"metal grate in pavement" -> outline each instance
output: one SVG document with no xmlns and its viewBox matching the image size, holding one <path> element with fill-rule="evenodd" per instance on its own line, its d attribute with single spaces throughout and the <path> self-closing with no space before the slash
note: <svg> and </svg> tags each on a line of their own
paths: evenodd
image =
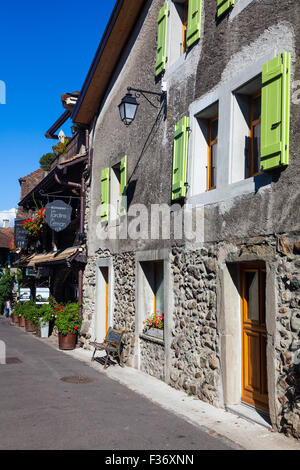
<svg viewBox="0 0 300 470">
<path fill-rule="evenodd" d="M 96 381 L 96 379 L 88 377 L 80 376 L 68 376 L 66 377 L 62 377 L 60 380 L 64 382 L 76 384 L 85 384 L 90 383 Z"/>
</svg>

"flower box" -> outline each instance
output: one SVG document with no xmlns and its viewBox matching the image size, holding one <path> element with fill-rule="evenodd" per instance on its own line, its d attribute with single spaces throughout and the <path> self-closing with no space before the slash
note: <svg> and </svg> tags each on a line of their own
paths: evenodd
<svg viewBox="0 0 300 470">
<path fill-rule="evenodd" d="M 150 336 L 163 340 L 164 338 L 164 331 L 163 329 L 159 329 L 154 327 L 151 327 L 145 331 L 144 334 Z"/>
</svg>

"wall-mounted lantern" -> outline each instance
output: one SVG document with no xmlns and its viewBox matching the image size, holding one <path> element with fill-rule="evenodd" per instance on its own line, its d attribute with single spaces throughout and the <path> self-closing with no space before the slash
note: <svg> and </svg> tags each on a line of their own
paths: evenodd
<svg viewBox="0 0 300 470">
<path fill-rule="evenodd" d="M 164 103 L 165 111 L 166 115 L 166 91 L 160 92 L 154 92 L 140 89 L 136 89 L 128 86 L 127 91 L 128 91 L 121 101 L 118 107 L 119 107 L 120 117 L 123 123 L 128 126 L 132 123 L 135 118 L 136 114 L 139 104 L 136 98 L 140 97 L 142 94 L 146 100 L 153 106 L 157 108 L 145 95 L 146 94 L 153 95 L 157 97 L 159 102 Z M 135 92 L 135 96 L 132 95 L 131 92 Z"/>
</svg>

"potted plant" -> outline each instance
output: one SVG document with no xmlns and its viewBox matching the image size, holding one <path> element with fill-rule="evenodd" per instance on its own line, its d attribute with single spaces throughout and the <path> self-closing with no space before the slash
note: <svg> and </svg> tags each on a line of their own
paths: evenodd
<svg viewBox="0 0 300 470">
<path fill-rule="evenodd" d="M 144 327 L 144 328 L 143 332 L 147 335 L 155 337 L 161 339 L 163 339 L 164 333 L 164 316 L 158 309 L 156 312 L 148 316 L 144 322 L 143 321 Z"/>
<path fill-rule="evenodd" d="M 18 323 L 18 326 L 23 327 L 25 327 L 25 323 L 24 312 L 24 307 L 25 303 L 20 301 L 14 304 L 14 308 L 15 322 Z"/>
<path fill-rule="evenodd" d="M 24 314 L 25 322 L 25 330 L 28 332 L 34 332 L 35 330 L 35 326 L 38 322 L 38 317 L 39 319 L 38 313 L 38 309 L 36 306 L 35 302 L 33 300 L 29 300 L 31 301 L 26 302 L 23 307 L 24 311 L 23 316 Z"/>
<path fill-rule="evenodd" d="M 19 323 L 20 307 L 20 302 L 14 302 L 13 306 L 12 317 L 12 322 L 15 323 Z"/>
<path fill-rule="evenodd" d="M 21 224 L 23 228 L 33 240 L 39 238 L 45 222 L 46 213 L 45 208 L 40 208 L 36 213 L 33 218 L 28 218 L 24 220 Z"/>
<path fill-rule="evenodd" d="M 56 327 L 58 332 L 59 342 L 59 349 L 66 350 L 71 350 L 75 348 L 77 336 L 78 332 L 79 332 L 82 321 L 81 317 L 79 315 L 79 305 L 76 303 L 70 303 L 64 306 L 62 305 L 56 307 Z"/>
<path fill-rule="evenodd" d="M 53 317 L 54 313 L 52 306 L 49 304 L 43 304 L 39 309 L 39 316 L 40 336 L 43 338 L 47 338 L 49 335 L 49 324 Z"/>
</svg>

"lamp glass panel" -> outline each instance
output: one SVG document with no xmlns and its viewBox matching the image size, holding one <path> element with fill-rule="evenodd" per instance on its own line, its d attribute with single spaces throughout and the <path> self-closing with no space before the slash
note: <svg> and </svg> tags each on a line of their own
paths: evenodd
<svg viewBox="0 0 300 470">
<path fill-rule="evenodd" d="M 126 119 L 129 120 L 133 120 L 135 116 L 137 107 L 137 105 L 135 104 L 126 103 Z"/>
<path fill-rule="evenodd" d="M 125 116 L 125 104 L 123 103 L 119 106 L 120 116 L 122 121 L 124 120 Z"/>
</svg>

